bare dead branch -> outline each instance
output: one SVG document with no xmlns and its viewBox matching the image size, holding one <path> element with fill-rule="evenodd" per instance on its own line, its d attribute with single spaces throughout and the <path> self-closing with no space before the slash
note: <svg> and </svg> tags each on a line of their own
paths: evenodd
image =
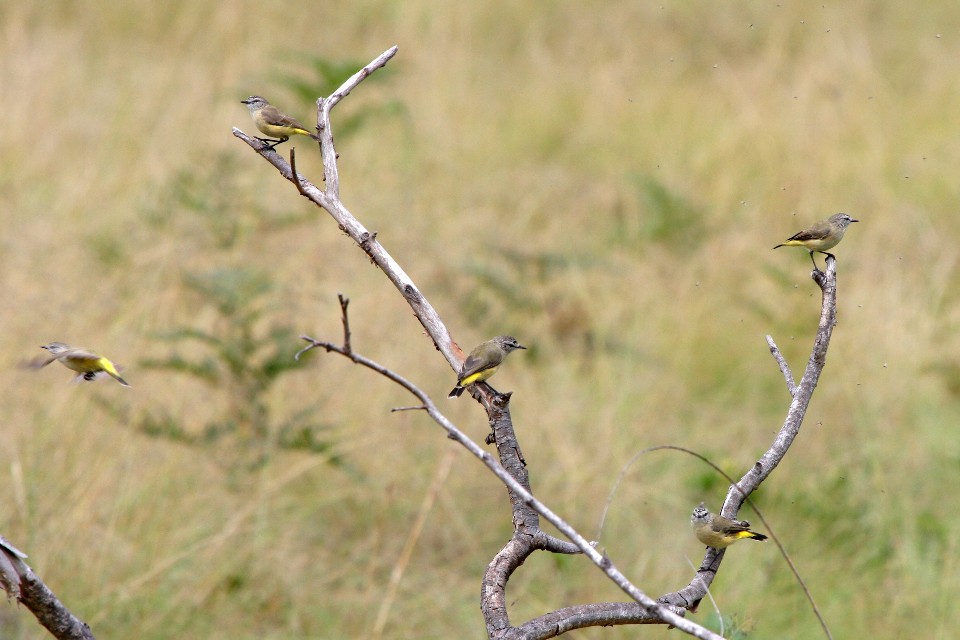
<svg viewBox="0 0 960 640">
<path fill-rule="evenodd" d="M 349 299 L 342 294 L 338 294 L 338 298 L 341 309 L 341 317 L 344 335 L 343 340 L 343 347 L 346 353 L 350 354 L 352 350 L 351 343 L 351 333 L 350 329 L 347 309 L 349 304 Z"/>
<path fill-rule="evenodd" d="M 732 488 L 728 491 L 724 506 L 723 515 L 735 515 L 743 500 L 743 494 L 748 496 L 763 482 L 782 460 L 799 431 L 806 411 L 826 362 L 826 356 L 833 329 L 836 323 L 836 261 L 830 256 L 826 260 L 826 272 L 816 272 L 813 276 L 822 289 L 822 301 L 820 318 L 811 354 L 802 378 L 797 386 L 785 420 L 772 445 L 751 469 L 741 479 L 739 484 L 743 491 L 742 495 Z"/>
<path fill-rule="evenodd" d="M 796 391 L 796 386 L 791 369 L 771 336 L 767 334 L 766 339 L 771 353 L 776 360 L 787 385 L 788 392 L 792 397 Z"/>
<path fill-rule="evenodd" d="M 436 347 L 443 355 L 453 370 L 458 371 L 464 356 L 462 351 L 454 342 L 439 315 L 422 294 L 411 279 L 378 241 L 376 233 L 371 233 L 350 213 L 339 199 L 339 187 L 336 152 L 329 117 L 329 110 L 371 73 L 384 65 L 394 56 L 398 48 L 392 47 L 348 80 L 328 99 L 317 101 L 321 106 L 318 118 L 318 126 L 326 180 L 326 191 L 320 189 L 310 182 L 294 176 L 288 162 L 275 153 L 261 150 L 261 144 L 235 127 L 232 131 L 234 136 L 242 140 L 274 166 L 285 179 L 295 183 L 300 193 L 329 213 L 340 229 L 349 235 L 354 241 L 384 273 L 405 298 Z"/>
<path fill-rule="evenodd" d="M 398 46 L 393 46 L 364 67 L 341 85 L 335 92 L 325 99 L 318 99 L 317 104 L 318 115 L 317 122 L 317 129 L 321 139 L 321 148 L 328 195 L 335 199 L 339 199 L 340 189 L 337 159 L 330 120 L 330 113 L 333 108 L 366 78 L 378 69 L 385 66 L 387 62 L 395 56 L 398 50 Z"/>
<path fill-rule="evenodd" d="M 662 624 L 661 620 L 652 615 L 639 604 L 634 602 L 609 602 L 586 605 L 580 605 L 561 608 L 529 621 L 524 626 L 524 634 L 512 636 L 529 640 L 538 640 L 555 637 L 576 629 L 592 627 L 631 624 Z"/>
<path fill-rule="evenodd" d="M 394 412 L 415 411 L 425 411 L 426 407 L 422 405 L 417 405 L 415 406 L 395 407 L 389 410 L 392 414 Z"/>
<path fill-rule="evenodd" d="M 505 588 L 511 574 L 535 549 L 582 552 L 638 603 L 641 609 L 697 637 L 719 637 L 676 615 L 696 605 L 706 592 L 716 572 L 698 572 L 689 585 L 654 602 L 626 580 L 607 559 L 553 513 L 533 497 L 523 457 L 512 424 L 509 409 L 510 394 L 496 394 L 485 384 L 474 385 L 474 394 L 488 413 L 500 459 L 500 465 L 443 418 L 429 399 L 400 376 L 355 354 L 347 341 L 342 347 L 303 336 L 310 344 L 296 355 L 317 347 L 336 352 L 389 378 L 420 398 L 427 413 L 495 473 L 508 488 L 513 509 L 514 535 L 491 562 L 483 580 L 481 604 L 490 638 L 551 637 L 579 622 L 550 618 L 552 628 L 536 626 L 548 616 L 562 615 L 556 612 L 514 628 L 507 617 Z M 463 355 L 434 309 L 404 271 L 381 245 L 376 234 L 368 231 L 340 202 L 337 157 L 330 121 L 330 110 L 368 75 L 385 64 L 397 52 L 394 46 L 357 73 L 328 98 L 318 100 L 318 124 L 326 181 L 325 191 L 296 176 L 290 165 L 274 153 L 263 153 L 245 134 L 234 128 L 234 135 L 243 140 L 280 171 L 285 178 L 295 182 L 299 192 L 326 211 L 384 273 L 405 298 L 429 336 L 455 372 L 459 369 Z M 743 501 L 776 467 L 795 437 L 823 365 L 835 311 L 835 263 L 828 259 L 826 273 L 816 272 L 812 275 L 823 290 L 824 305 L 813 355 L 803 378 L 794 391 L 790 412 L 775 442 L 738 484 L 741 489 L 730 488 L 721 513 L 733 518 Z M 576 621 L 587 620 L 593 613 L 606 624 L 618 624 L 636 621 L 628 612 L 617 620 L 618 603 L 597 603 L 575 608 Z M 542 515 L 570 538 L 573 544 L 545 535 L 538 525 Z M 706 561 L 712 558 L 708 551 L 704 562 L 718 567 L 723 553 L 716 554 L 716 563 Z"/>
<path fill-rule="evenodd" d="M 832 637 L 828 627 L 806 583 L 773 527 L 760 510 L 732 477 L 709 459 L 699 453 L 683 447 L 672 445 L 660 445 L 639 450 L 623 468 L 608 498 L 601 520 L 601 531 L 607 509 L 611 504 L 613 496 L 629 467 L 644 454 L 664 450 L 675 450 L 693 456 L 706 464 L 730 483 L 731 488 L 739 492 L 745 501 L 757 515 L 780 552 L 806 597 L 814 614 L 818 619 L 828 638 Z M 699 571 L 711 571 L 715 574 L 717 569 L 711 565 L 719 554 L 708 552 L 712 551 L 709 547 L 707 556 Z M 712 563 L 708 567 L 704 568 L 708 561 Z M 602 536 L 598 530 L 598 539 Z"/>
<path fill-rule="evenodd" d="M 299 193 L 303 196 L 309 198 L 309 196 L 305 191 L 302 184 L 301 184 L 299 175 L 296 170 L 295 153 L 295 147 L 291 146 L 289 154 L 289 160 L 291 171 L 292 181 L 295 185 Z"/>
<path fill-rule="evenodd" d="M 639 605 L 626 606 L 622 603 L 604 603 L 592 617 L 588 615 L 590 604 L 575 609 L 579 621 L 601 620 L 604 625 L 634 623 L 641 620 L 649 623 L 658 620 L 674 626 L 696 637 L 712 640 L 722 640 L 721 637 L 683 617 L 683 608 L 660 603 L 652 599 L 632 584 L 606 556 L 599 553 L 593 544 L 580 535 L 575 529 L 539 500 L 506 469 L 455 425 L 439 410 L 429 395 L 404 377 L 376 362 L 340 346 L 304 336 L 311 346 L 320 347 L 343 356 L 386 377 L 404 388 L 421 401 L 431 419 L 448 432 L 449 437 L 462 445 L 476 457 L 507 486 L 510 492 L 536 513 L 542 516 L 571 540 L 573 544 Z M 497 556 L 504 558 L 505 564 L 498 563 L 496 558 L 490 564 L 505 567 L 501 575 L 504 584 L 518 564 L 511 566 L 522 554 L 509 552 L 524 543 L 515 536 Z M 551 631 L 551 635 L 532 634 L 531 621 L 520 627 L 512 628 L 488 629 L 489 637 L 516 638 L 549 638 L 557 634 Z M 502 589 L 493 589 L 492 595 L 499 597 L 506 592 Z M 623 612 L 625 618 L 619 619 L 611 614 L 614 610 Z M 486 592 L 490 586 L 485 578 L 482 590 Z M 489 602 L 489 597 L 483 597 L 482 607 Z M 556 631 L 556 617 L 550 619 Z M 496 396 L 495 403 L 503 396 Z"/>
<path fill-rule="evenodd" d="M 495 394 L 486 384 L 477 384 L 474 393 L 486 410 L 495 434 L 501 464 L 496 464 L 491 457 L 457 430 L 448 431 L 449 436 L 462 444 L 483 461 L 508 487 L 513 508 L 514 535 L 491 565 L 483 582 L 484 600 L 483 607 L 490 637 L 522 631 L 509 626 L 505 596 L 506 580 L 490 582 L 487 578 L 503 568 L 508 576 L 529 554 L 540 548 L 567 552 L 589 549 L 588 557 L 595 562 L 625 591 L 664 620 L 698 637 L 716 638 L 715 634 L 678 616 L 679 609 L 672 610 L 661 606 L 638 590 L 581 537 L 572 544 L 547 535 L 539 529 L 539 514 L 555 516 L 532 497 L 526 469 L 514 432 L 509 410 L 509 394 Z M 275 154 L 259 154 L 278 169 L 285 178 L 299 182 L 298 191 L 323 208 L 335 219 L 340 229 L 349 235 L 385 274 L 403 295 L 426 331 L 454 371 L 459 370 L 463 355 L 436 312 L 407 275 L 379 243 L 375 234 L 370 234 L 343 205 L 338 196 L 337 158 L 329 116 L 330 109 L 371 72 L 386 63 L 397 51 L 393 47 L 345 83 L 329 100 L 318 100 L 318 125 L 326 178 L 326 192 L 305 181 L 300 181 L 286 162 Z M 409 389 L 409 383 L 398 375 L 361 358 L 351 350 L 303 336 L 310 344 L 296 355 L 317 347 L 339 353 L 358 363 L 366 365 Z M 234 128 L 234 135 L 256 148 L 245 134 Z M 432 418 L 437 409 L 430 402 L 423 402 Z M 579 535 L 566 525 L 560 530 L 566 535 Z"/>
<path fill-rule="evenodd" d="M 63 640 L 96 640 L 88 625 L 80 620 L 69 611 L 23 560 L 28 557 L 12 545 L 0 535 L 0 584 L 10 598 L 14 598 L 31 612 L 42 626 L 46 628 L 54 637 Z"/>
<path fill-rule="evenodd" d="M 800 430 L 806 410 L 826 362 L 826 355 L 833 329 L 836 323 L 836 260 L 828 256 L 826 260 L 826 272 L 815 271 L 811 276 L 822 289 L 821 315 L 811 354 L 802 379 L 795 388 L 784 423 L 770 447 L 740 480 L 729 487 L 721 512 L 725 517 L 735 518 L 740 507 L 753 491 L 770 475 L 786 454 Z M 661 596 L 660 601 L 681 606 L 701 599 L 715 576 L 723 557 L 723 553 L 708 547 L 703 562 L 695 578 L 684 589 Z M 815 605 L 814 610 L 827 637 L 833 637 Z M 812 604 L 812 596 L 801 581 L 802 585 Z"/>
</svg>

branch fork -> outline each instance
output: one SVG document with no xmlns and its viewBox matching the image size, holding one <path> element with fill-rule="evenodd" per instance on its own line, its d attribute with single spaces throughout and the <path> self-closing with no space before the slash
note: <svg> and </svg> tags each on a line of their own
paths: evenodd
<svg viewBox="0 0 960 640">
<path fill-rule="evenodd" d="M 481 605 L 489 638 L 550 638 L 572 629 L 601 625 L 665 623 L 698 638 L 719 639 L 716 634 L 684 618 L 685 610 L 693 610 L 705 595 L 723 559 L 723 552 L 708 548 L 701 566 L 686 587 L 653 600 L 630 582 L 611 560 L 533 495 L 509 409 L 511 394 L 496 394 L 485 384 L 474 385 L 474 395 L 485 409 L 493 431 L 487 442 L 497 445 L 499 462 L 450 422 L 424 391 L 398 374 L 356 353 L 351 345 L 346 298 L 339 296 L 345 337 L 342 347 L 302 335 L 307 344 L 296 357 L 316 347 L 343 355 L 403 386 L 422 404 L 395 410 L 421 409 L 492 471 L 507 487 L 513 511 L 514 535 L 492 559 L 482 580 Z M 321 190 L 297 174 L 292 151 L 289 164 L 276 154 L 261 150 L 251 139 L 235 128 L 234 133 L 275 167 L 282 176 L 294 183 L 299 193 L 326 211 L 393 283 L 454 372 L 458 371 L 464 356 L 434 308 L 378 240 L 376 232 L 369 232 L 341 203 L 338 165 L 330 118 L 331 110 L 369 75 L 386 64 L 398 51 L 393 46 L 360 70 L 329 97 L 317 99 L 317 123 L 324 166 L 325 190 Z M 513 627 L 507 615 L 506 586 L 513 572 L 536 550 L 583 554 L 634 600 L 630 602 L 595 603 L 562 608 Z M 810 359 L 800 383 L 796 385 L 789 367 L 770 335 L 766 341 L 784 377 L 791 400 L 787 416 L 772 445 L 739 481 L 731 483 L 721 514 L 733 518 L 741 506 L 779 464 L 799 430 L 807 407 L 822 370 L 836 316 L 836 284 L 835 261 L 827 259 L 827 271 L 811 274 L 823 292 L 820 323 Z M 541 516 L 559 529 L 570 541 L 549 536 L 540 529 Z"/>
</svg>

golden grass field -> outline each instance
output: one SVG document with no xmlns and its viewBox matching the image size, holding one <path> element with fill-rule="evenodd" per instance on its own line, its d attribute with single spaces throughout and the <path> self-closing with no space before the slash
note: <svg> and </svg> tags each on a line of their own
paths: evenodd
<svg viewBox="0 0 960 640">
<path fill-rule="evenodd" d="M 334 109 L 344 202 L 408 271 L 465 349 L 497 333 L 513 334 L 531 350 L 513 355 L 492 384 L 514 391 L 513 414 L 537 495 L 592 539 L 618 471 L 638 450 L 663 443 L 691 447 L 740 476 L 769 445 L 789 406 L 784 383 L 763 339 L 771 333 L 799 376 L 810 350 L 821 300 L 804 250 L 769 248 L 816 220 L 841 210 L 860 218 L 838 248 L 839 319 L 820 386 L 792 452 L 755 497 L 808 583 L 836 638 L 957 637 L 960 441 L 959 181 L 960 151 L 960 7 L 953 3 L 640 3 L 219 2 L 19 3 L 0 1 L 0 78 L 4 99 L 0 187 L 3 350 L 0 533 L 28 554 L 33 569 L 100 638 L 376 638 L 379 613 L 384 638 L 483 638 L 478 596 L 483 569 L 511 534 L 504 488 L 421 414 L 388 412 L 412 400 L 381 378 L 328 354 L 314 353 L 298 368 L 266 381 L 261 375 L 274 329 L 282 362 L 290 363 L 300 333 L 339 340 L 338 291 L 350 297 L 354 347 L 443 398 L 455 379 L 395 290 L 337 228 L 230 132 L 233 126 L 255 133 L 241 98 L 260 93 L 305 123 L 314 123 L 313 98 L 332 89 L 314 69 L 322 62 L 358 68 L 395 43 L 400 53 Z M 600 544 L 638 586 L 654 597 L 687 584 L 704 550 L 688 531 L 689 512 L 700 500 L 717 510 L 726 486 L 694 458 L 658 451 L 637 460 L 614 499 Z M 822 632 L 773 544 L 742 543 L 729 552 L 713 591 L 729 637 L 821 639 Z M 539 555 L 522 567 L 507 591 L 515 623 L 568 604 L 624 599 L 585 559 Z M 36 372 L 20 368 L 53 339 L 94 348 L 122 365 L 130 390 L 111 380 L 71 386 L 70 372 L 56 364 Z M 384 605 L 391 576 L 423 501 L 454 457 L 393 600 Z M 279 445 L 283 424 L 307 410 L 324 447 L 309 451 Z M 0 638 L 48 638 L 25 609 L 0 605 Z M 488 433 L 483 411 L 467 397 L 441 405 L 476 440 Z M 201 379 L 226 364 L 203 340 L 169 338 L 180 330 L 241 346 L 231 374 Z M 674 638 L 677 630 L 623 627 L 571 633 L 576 638 Z M 314 144 L 298 139 L 298 169 L 318 184 L 322 162 Z M 192 374 L 147 366 L 174 355 L 204 365 Z M 692 619 L 720 629 L 706 601 Z M 221 438 L 204 437 L 211 424 L 239 425 Z M 169 427 L 149 432 L 148 416 Z"/>
</svg>

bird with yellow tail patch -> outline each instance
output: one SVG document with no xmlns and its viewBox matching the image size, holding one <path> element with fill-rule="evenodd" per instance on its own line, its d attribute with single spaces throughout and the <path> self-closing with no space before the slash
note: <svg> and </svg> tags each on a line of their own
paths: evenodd
<svg viewBox="0 0 960 640">
<path fill-rule="evenodd" d="M 310 131 L 296 119 L 283 113 L 265 99 L 259 96 L 251 96 L 240 102 L 247 106 L 258 130 L 271 138 L 256 138 L 262 142 L 269 143 L 266 149 L 274 149 L 277 145 L 287 141 L 293 135 L 303 135 L 319 141 L 319 137 Z"/>
<path fill-rule="evenodd" d="M 751 539 L 759 541 L 767 540 L 767 536 L 749 530 L 750 525 L 749 521 L 740 521 L 729 519 L 720 515 L 709 512 L 704 503 L 700 503 L 693 511 L 691 519 L 691 527 L 699 540 L 706 545 L 718 549 L 723 549 L 741 539 Z"/>
<path fill-rule="evenodd" d="M 68 368 L 79 373 L 76 379 L 77 381 L 84 380 L 91 381 L 96 379 L 99 375 L 104 374 L 111 376 L 124 386 L 129 387 L 131 386 L 120 376 L 116 366 L 107 358 L 87 349 L 74 347 L 61 342 L 53 342 L 40 347 L 50 352 L 51 358 L 34 365 L 38 368 L 43 367 L 57 360 Z"/>
<path fill-rule="evenodd" d="M 781 244 L 776 245 L 773 249 L 785 246 L 801 246 L 808 249 L 815 271 L 819 271 L 813 255 L 815 251 L 821 253 L 835 260 L 835 256 L 827 251 L 837 245 L 842 239 L 849 224 L 860 221 L 845 213 L 838 213 L 825 220 L 818 222 L 806 229 L 795 234 Z"/>
<path fill-rule="evenodd" d="M 498 368 L 508 354 L 517 349 L 527 349 L 514 338 L 509 336 L 499 336 L 482 343 L 473 349 L 461 366 L 456 385 L 449 394 L 448 398 L 460 397 L 465 387 L 486 380 L 496 373 Z"/>
</svg>

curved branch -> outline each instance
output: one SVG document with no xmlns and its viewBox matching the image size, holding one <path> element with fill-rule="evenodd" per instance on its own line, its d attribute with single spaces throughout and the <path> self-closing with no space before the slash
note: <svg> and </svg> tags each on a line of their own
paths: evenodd
<svg viewBox="0 0 960 640">
<path fill-rule="evenodd" d="M 0 535 L 0 584 L 9 597 L 13 597 L 33 613 L 39 623 L 43 626 L 56 638 L 63 640 L 96 640 L 88 625 L 80 620 L 69 611 L 24 561 L 27 557 Z"/>
<path fill-rule="evenodd" d="M 729 489 L 722 513 L 732 518 L 739 509 L 745 497 L 750 495 L 770 474 L 783 459 L 800 430 L 805 414 L 826 362 L 826 356 L 836 319 L 836 261 L 831 255 L 826 260 L 826 272 L 815 272 L 814 279 L 822 289 L 822 301 L 820 319 L 811 354 L 802 378 L 795 388 L 790 406 L 783 424 L 774 442 L 753 467 L 739 481 L 743 494 L 733 488 Z"/>
<path fill-rule="evenodd" d="M 662 624 L 661 620 L 653 616 L 636 602 L 609 602 L 565 607 L 531 620 L 520 627 L 515 637 L 527 640 L 540 640 L 555 637 L 572 630 L 590 627 L 629 624 Z M 669 607 L 679 615 L 683 615 L 683 609 L 678 607 Z"/>
<path fill-rule="evenodd" d="M 772 472 L 783 459 L 800 430 L 805 414 L 826 362 L 826 356 L 836 319 L 836 260 L 831 256 L 826 259 L 826 272 L 814 272 L 812 277 L 822 289 L 822 301 L 820 318 L 810 357 L 802 379 L 791 391 L 792 399 L 783 424 L 770 447 L 741 479 L 729 487 L 721 513 L 726 517 L 735 518 L 742 504 Z M 695 605 L 704 597 L 718 570 L 724 553 L 708 547 L 700 568 L 689 584 L 681 590 L 663 595 L 659 601 L 678 606 Z M 787 381 L 788 389 L 791 389 L 792 379 L 789 368 L 769 336 L 768 343 Z M 815 606 L 815 612 L 829 638 L 830 633 Z"/>
<path fill-rule="evenodd" d="M 310 198 L 304 189 L 296 169 L 295 148 L 291 146 L 289 154 L 289 161 L 291 177 L 291 180 L 295 185 L 300 195 Z"/>
<path fill-rule="evenodd" d="M 652 622 L 654 618 L 678 628 L 693 636 L 707 640 L 723 640 L 720 636 L 684 618 L 682 609 L 653 600 L 630 582 L 614 564 L 571 526 L 537 498 L 489 454 L 450 421 L 436 406 L 430 396 L 404 377 L 376 362 L 332 343 L 302 336 L 309 344 L 307 349 L 320 348 L 339 354 L 390 379 L 417 397 L 432 420 L 447 431 L 448 437 L 458 442 L 483 463 L 492 472 L 528 507 L 543 517 L 571 540 L 573 544 L 646 612 L 645 621 Z M 499 567 L 498 579 L 492 583 L 484 579 L 482 607 L 492 600 L 494 607 L 506 609 L 506 602 L 501 600 L 506 582 L 511 574 L 524 561 L 524 542 L 515 535 L 490 564 Z M 615 603 L 602 603 L 574 608 L 581 618 L 591 606 L 607 612 L 601 624 L 625 624 L 636 621 L 637 611 L 630 606 L 624 618 L 617 618 L 610 613 Z M 488 628 L 489 637 L 506 638 L 527 638 L 528 623 L 520 627 L 505 627 Z M 510 396 L 503 394 L 494 396 L 494 405 L 507 404 Z M 498 621 L 506 621 L 506 616 L 493 618 Z"/>
</svg>

